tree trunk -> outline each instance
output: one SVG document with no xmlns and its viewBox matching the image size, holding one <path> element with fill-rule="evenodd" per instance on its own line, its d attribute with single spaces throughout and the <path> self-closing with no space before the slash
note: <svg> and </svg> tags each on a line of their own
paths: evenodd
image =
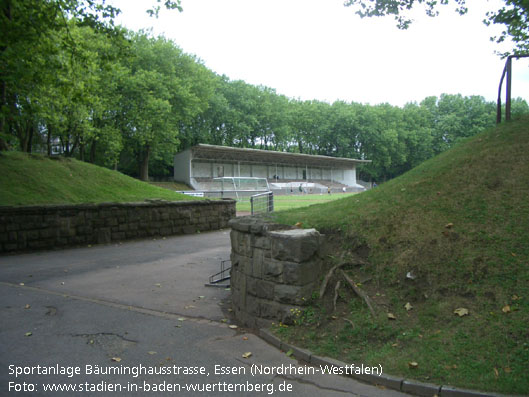
<svg viewBox="0 0 529 397">
<path fill-rule="evenodd" d="M 52 153 L 52 145 L 51 133 L 52 127 L 49 125 L 47 125 L 47 151 L 48 157 L 51 157 Z"/>
<path fill-rule="evenodd" d="M 0 151 L 6 151 L 8 150 L 8 146 L 7 142 L 3 139 L 1 134 L 5 133 L 4 132 L 5 124 L 5 117 L 2 112 L 2 115 L 0 115 Z M 2 80 L 0 83 L 0 108 L 4 108 L 4 106 L 7 106 L 7 89 L 6 82 Z M 2 49 L 2 52 L 6 50 Z"/>
<path fill-rule="evenodd" d="M 93 139 L 90 148 L 90 153 L 89 162 L 93 164 L 95 163 L 96 149 L 96 139 Z"/>
<path fill-rule="evenodd" d="M 29 127 L 26 121 L 25 126 L 19 125 L 19 127 L 17 133 L 19 140 L 20 151 L 24 152 L 28 152 L 28 148 L 30 131 L 31 127 Z"/>
<path fill-rule="evenodd" d="M 0 109 L 7 107 L 7 83 L 3 78 L 0 82 Z M 2 114 L 0 117 L 0 151 L 5 151 L 9 149 L 7 142 L 3 139 L 1 134 L 5 133 L 4 132 L 5 126 L 5 116 Z M 6 18 L 9 22 L 11 19 L 11 3 L 7 2 L 4 7 L 5 7 L 3 11 Z M 1 46 L 0 50 L 3 54 L 7 50 L 7 46 Z"/>
<path fill-rule="evenodd" d="M 140 163 L 140 179 L 143 181 L 148 181 L 149 179 L 148 170 L 150 153 L 151 149 L 149 145 L 146 145 L 143 151 L 140 155 L 141 156 Z"/>
<path fill-rule="evenodd" d="M 34 134 L 34 125 L 32 122 L 31 125 L 29 129 L 27 141 L 27 152 L 30 153 L 32 152 L 32 141 Z"/>
</svg>

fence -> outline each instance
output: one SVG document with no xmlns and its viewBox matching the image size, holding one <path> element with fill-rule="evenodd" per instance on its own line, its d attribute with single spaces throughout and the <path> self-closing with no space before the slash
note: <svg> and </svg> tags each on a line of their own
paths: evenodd
<svg viewBox="0 0 529 397">
<path fill-rule="evenodd" d="M 274 196 L 272 191 L 268 191 L 270 192 L 261 193 L 253 195 L 250 199 L 251 207 L 251 214 L 254 215 L 258 213 L 268 213 L 273 212 L 274 208 Z"/>
</svg>

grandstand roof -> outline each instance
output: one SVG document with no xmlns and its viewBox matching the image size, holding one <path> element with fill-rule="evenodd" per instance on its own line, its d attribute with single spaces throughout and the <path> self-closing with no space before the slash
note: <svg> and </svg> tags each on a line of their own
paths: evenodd
<svg viewBox="0 0 529 397">
<path fill-rule="evenodd" d="M 328 156 L 281 152 L 266 150 L 220 146 L 204 144 L 200 144 L 191 148 L 194 159 L 236 161 L 258 163 L 272 163 L 277 164 L 322 166 L 323 167 L 351 167 L 352 165 L 371 162 L 371 160 L 361 160 L 346 158 L 332 157 Z"/>
</svg>

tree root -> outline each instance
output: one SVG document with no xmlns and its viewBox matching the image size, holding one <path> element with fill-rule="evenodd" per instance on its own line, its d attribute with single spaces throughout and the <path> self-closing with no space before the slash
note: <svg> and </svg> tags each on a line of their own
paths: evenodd
<svg viewBox="0 0 529 397">
<path fill-rule="evenodd" d="M 333 306 L 335 312 L 336 310 L 336 306 L 338 297 L 339 289 L 341 285 L 341 282 L 338 280 L 335 286 L 334 293 Z"/>
<path fill-rule="evenodd" d="M 341 263 L 332 267 L 325 276 L 321 286 L 320 288 L 319 295 L 320 299 L 322 299 L 326 291 L 327 286 L 335 270 L 345 265 L 347 263 Z"/>
<path fill-rule="evenodd" d="M 352 279 L 342 270 L 341 272 L 343 276 L 348 283 L 352 288 L 355 293 L 364 300 L 370 311 L 374 319 L 376 315 L 376 314 L 372 305 L 372 302 L 368 295 L 356 285 Z"/>
</svg>

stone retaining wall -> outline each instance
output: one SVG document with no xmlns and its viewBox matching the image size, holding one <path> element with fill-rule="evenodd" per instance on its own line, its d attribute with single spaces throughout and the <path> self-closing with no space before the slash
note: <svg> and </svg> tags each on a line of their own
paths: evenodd
<svg viewBox="0 0 529 397">
<path fill-rule="evenodd" d="M 195 233 L 199 231 L 215 230 L 227 227 L 229 220 L 235 217 L 235 200 L 170 202 L 161 200 L 157 201 L 136 203 L 113 203 L 70 205 L 33 206 L 23 207 L 0 207 L 0 252 L 26 251 L 92 244 L 108 243 L 130 239 Z"/>
<path fill-rule="evenodd" d="M 247 326 L 254 327 L 261 327 L 273 321 L 291 324 L 301 312 L 300 311 L 310 300 L 312 292 L 317 288 L 321 274 L 322 261 L 320 257 L 320 249 L 323 237 L 314 229 L 296 229 L 271 223 L 256 217 L 235 218 L 228 223 L 231 227 L 232 262 L 231 280 L 232 308 L 237 319 Z"/>
</svg>

